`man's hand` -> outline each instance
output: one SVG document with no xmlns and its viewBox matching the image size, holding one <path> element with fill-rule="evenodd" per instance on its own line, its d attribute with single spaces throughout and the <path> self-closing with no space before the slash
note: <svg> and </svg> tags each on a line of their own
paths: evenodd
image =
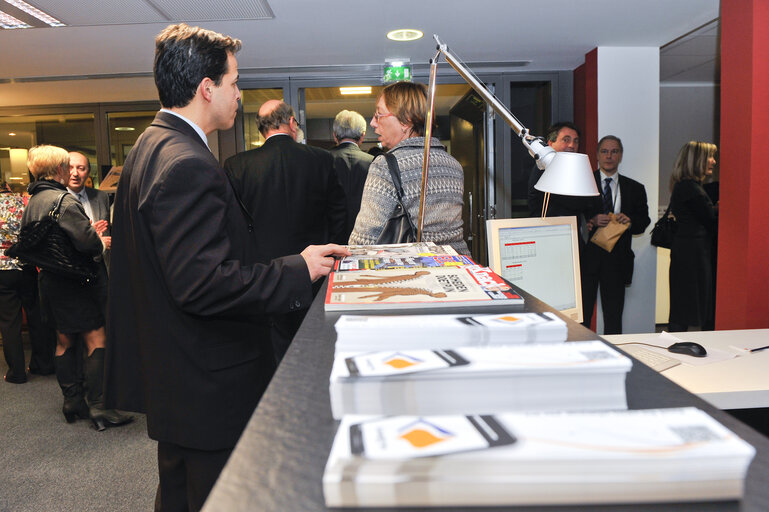
<svg viewBox="0 0 769 512">
<path fill-rule="evenodd" d="M 333 267 L 334 261 L 334 257 L 350 256 L 350 251 L 344 247 L 336 244 L 327 244 L 322 246 L 312 245 L 307 247 L 300 253 L 307 265 L 310 277 L 313 282 L 322 277 L 328 275 Z"/>
<path fill-rule="evenodd" d="M 618 222 L 622 224 L 627 224 L 631 222 L 629 217 L 623 213 L 617 213 L 615 217 Z"/>
<path fill-rule="evenodd" d="M 100 236 L 102 242 L 105 250 L 110 250 L 111 248 L 111 236 Z"/>
<path fill-rule="evenodd" d="M 96 231 L 99 236 L 100 236 L 105 232 L 108 227 L 108 222 L 105 220 L 99 220 L 93 223 L 93 227 Z"/>
<path fill-rule="evenodd" d="M 597 214 L 597 215 L 593 217 L 590 221 L 594 226 L 603 227 L 607 225 L 609 223 L 610 219 L 609 215 L 605 214 Z"/>
</svg>

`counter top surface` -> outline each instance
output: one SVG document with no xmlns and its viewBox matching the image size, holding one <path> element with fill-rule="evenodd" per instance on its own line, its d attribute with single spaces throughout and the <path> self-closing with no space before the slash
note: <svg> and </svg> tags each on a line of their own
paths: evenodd
<svg viewBox="0 0 769 512">
<path fill-rule="evenodd" d="M 322 475 L 338 423 L 332 418 L 329 399 L 328 380 L 333 360 L 335 337 L 334 324 L 341 313 L 326 313 L 323 307 L 324 287 L 320 291 L 299 331 L 247 426 L 237 446 L 204 506 L 204 511 L 316 512 L 326 510 L 322 490 Z M 769 507 L 769 439 L 635 360 L 626 382 L 629 409 L 693 406 L 703 409 L 756 448 L 757 454 L 750 467 L 746 482 L 745 498 L 740 502 L 583 506 L 562 506 L 536 507 L 539 511 L 578 510 L 623 511 L 636 510 L 730 511 L 765 512 Z M 566 320 L 569 326 L 568 341 L 599 339 L 596 334 L 573 321 Z M 521 291 L 526 301 L 525 311 L 555 311 L 549 306 Z M 397 511 L 436 510 L 429 508 L 403 508 L 393 509 L 367 508 L 338 510 Z M 411 310 L 409 314 L 452 313 L 456 310 Z M 467 512 L 470 508 L 440 507 L 442 512 Z M 482 510 L 524 510 L 524 507 L 491 507 Z M 483 313 L 496 313 L 510 311 L 503 308 L 484 308 Z"/>
</svg>

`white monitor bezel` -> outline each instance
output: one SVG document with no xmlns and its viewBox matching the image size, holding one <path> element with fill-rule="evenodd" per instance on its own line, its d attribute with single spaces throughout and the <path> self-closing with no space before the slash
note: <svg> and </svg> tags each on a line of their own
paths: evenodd
<svg viewBox="0 0 769 512">
<path fill-rule="evenodd" d="M 579 252 L 579 232 L 577 228 L 576 218 L 572 215 L 562 217 L 528 218 L 492 219 L 486 221 L 488 251 L 490 268 L 498 274 L 502 275 L 499 233 L 501 229 L 561 225 L 567 225 L 571 227 L 572 252 L 576 307 L 559 311 L 569 318 L 578 322 L 583 322 L 581 283 Z M 524 290 L 536 297 L 536 291 Z"/>
</svg>

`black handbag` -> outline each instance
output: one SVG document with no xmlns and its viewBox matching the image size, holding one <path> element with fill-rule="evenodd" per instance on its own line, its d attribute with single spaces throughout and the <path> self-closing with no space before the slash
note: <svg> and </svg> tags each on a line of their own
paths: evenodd
<svg viewBox="0 0 769 512">
<path fill-rule="evenodd" d="M 77 250 L 68 235 L 58 224 L 59 211 L 64 197 L 67 193 L 63 192 L 47 216 L 38 221 L 34 221 L 22 227 L 19 233 L 17 242 L 6 249 L 5 254 L 10 257 L 19 259 L 22 263 L 34 265 L 44 270 L 49 271 L 58 275 L 83 281 L 87 281 L 95 278 L 98 271 L 98 263 L 91 257 Z"/>
<path fill-rule="evenodd" d="M 382 244 L 394 244 L 415 242 L 417 230 L 403 204 L 403 190 L 400 176 L 400 172 L 396 157 L 391 153 L 385 153 L 384 155 L 387 162 L 389 171 L 396 191 L 397 198 L 397 202 L 393 211 L 387 220 L 376 242 L 377 245 Z"/>
<path fill-rule="evenodd" d="M 664 214 L 655 224 L 651 232 L 651 243 L 653 246 L 670 249 L 672 245 L 673 238 L 677 228 L 677 224 L 675 218 L 670 213 L 670 207 L 669 205 Z"/>
</svg>

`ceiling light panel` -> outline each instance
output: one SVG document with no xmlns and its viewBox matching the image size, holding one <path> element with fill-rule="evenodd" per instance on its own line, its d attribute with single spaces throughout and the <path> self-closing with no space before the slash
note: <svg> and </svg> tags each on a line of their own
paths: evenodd
<svg viewBox="0 0 769 512">
<path fill-rule="evenodd" d="M 9 4 L 19 9 L 52 27 L 66 26 L 62 22 L 46 13 L 29 4 L 22 0 L 4 0 Z"/>
<path fill-rule="evenodd" d="M 228 0 L 206 1 L 174 0 L 151 0 L 159 9 L 168 15 L 174 20 L 205 21 L 273 19 L 275 15 L 266 0 Z"/>
<path fill-rule="evenodd" d="M 150 3 L 144 0 L 35 0 L 35 6 L 69 26 L 84 26 L 150 23 L 169 23 L 169 19 Z"/>
<path fill-rule="evenodd" d="M 7 29 L 13 29 L 30 28 L 32 26 L 0 10 L 0 28 Z"/>
</svg>

